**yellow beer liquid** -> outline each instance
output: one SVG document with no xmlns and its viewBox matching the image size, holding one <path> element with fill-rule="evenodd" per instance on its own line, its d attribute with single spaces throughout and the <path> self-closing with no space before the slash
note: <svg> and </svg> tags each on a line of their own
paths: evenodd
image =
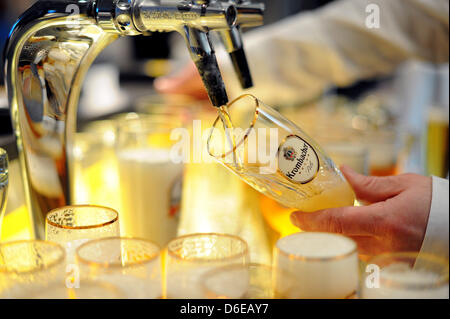
<svg viewBox="0 0 450 319">
<path fill-rule="evenodd" d="M 300 230 L 291 223 L 290 216 L 293 211 L 299 210 L 305 212 L 312 212 L 328 208 L 342 207 L 349 206 L 353 206 L 355 198 L 353 191 L 347 182 L 343 181 L 341 183 L 337 184 L 333 187 L 327 189 L 320 194 L 303 200 L 299 202 L 297 208 L 290 208 L 286 207 L 272 199 L 266 196 L 262 196 L 261 201 L 261 211 L 268 225 L 282 237 L 298 232 Z"/>
<path fill-rule="evenodd" d="M 272 229 L 279 233 L 282 237 L 300 231 L 290 222 L 290 215 L 293 210 L 300 210 L 306 212 L 311 212 L 323 209 L 330 208 L 348 206 L 353 206 L 355 199 L 353 191 L 347 182 L 339 176 L 333 168 L 322 166 L 317 175 L 313 180 L 305 184 L 296 184 L 290 181 L 278 171 L 267 170 L 258 163 L 249 163 L 246 155 L 248 150 L 245 149 L 243 162 L 236 153 L 236 142 L 233 135 L 228 130 L 227 135 L 229 149 L 233 149 L 233 163 L 224 164 L 231 168 L 231 164 L 235 172 L 250 185 L 258 191 L 268 197 L 263 196 L 261 202 L 261 209 L 266 221 Z M 224 106 L 219 109 L 219 115 L 222 121 L 225 130 L 233 128 L 233 124 L 228 113 L 228 107 Z M 276 199 L 279 203 L 273 200 Z"/>
<path fill-rule="evenodd" d="M 427 143 L 427 171 L 429 175 L 432 175 L 445 178 L 447 176 L 449 168 L 449 122 L 447 114 L 442 114 L 443 112 L 438 109 L 433 108 L 430 113 L 428 122 Z"/>
</svg>

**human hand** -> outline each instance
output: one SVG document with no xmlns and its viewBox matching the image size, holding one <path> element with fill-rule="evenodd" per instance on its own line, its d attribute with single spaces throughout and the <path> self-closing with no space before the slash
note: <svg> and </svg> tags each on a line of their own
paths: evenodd
<svg viewBox="0 0 450 319">
<path fill-rule="evenodd" d="M 291 220 L 293 224 L 305 231 L 318 231 L 338 233 L 345 235 L 354 239 L 358 245 L 359 254 L 374 255 L 386 252 L 413 251 L 419 251 L 424 237 L 431 205 L 432 189 L 432 178 L 414 174 L 404 174 L 396 176 L 382 177 L 368 177 L 357 173 L 344 165 L 341 170 L 348 181 L 353 188 L 358 199 L 370 203 L 366 206 L 334 208 L 318 211 L 311 213 L 297 212 L 291 213 Z"/>
<path fill-rule="evenodd" d="M 163 77 L 156 79 L 154 83 L 155 89 L 161 93 L 166 94 L 177 94 L 188 95 L 198 99 L 207 99 L 208 97 L 207 92 L 203 84 L 202 80 L 194 63 L 190 61 L 177 75 L 168 77 Z"/>
</svg>

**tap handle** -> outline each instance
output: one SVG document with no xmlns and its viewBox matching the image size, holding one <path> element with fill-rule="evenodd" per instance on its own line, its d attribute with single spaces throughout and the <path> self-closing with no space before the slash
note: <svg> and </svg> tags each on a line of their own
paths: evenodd
<svg viewBox="0 0 450 319">
<path fill-rule="evenodd" d="M 215 54 L 209 38 L 209 33 L 201 31 L 197 29 L 186 27 L 184 35 L 188 44 L 191 57 L 196 65 L 204 84 L 212 104 L 216 107 L 220 107 L 227 104 L 229 100 Z"/>
<path fill-rule="evenodd" d="M 241 86 L 245 89 L 249 88 L 253 86 L 253 82 L 247 58 L 245 52 L 241 34 L 240 27 L 238 26 L 233 26 L 228 30 L 224 30 L 219 32 L 222 41 L 226 49 L 229 54 L 233 64 L 234 69 L 239 79 Z"/>
<path fill-rule="evenodd" d="M 232 61 L 234 69 L 239 79 L 242 88 L 246 89 L 253 86 L 253 82 L 242 39 L 241 29 L 241 25 L 247 25 L 251 20 L 254 25 L 262 24 L 262 20 L 264 8 L 264 5 L 260 4 L 254 4 L 247 0 L 229 0 L 228 2 L 236 7 L 237 14 L 237 18 L 234 24 L 227 30 L 223 30 L 219 31 L 220 37 Z"/>
</svg>

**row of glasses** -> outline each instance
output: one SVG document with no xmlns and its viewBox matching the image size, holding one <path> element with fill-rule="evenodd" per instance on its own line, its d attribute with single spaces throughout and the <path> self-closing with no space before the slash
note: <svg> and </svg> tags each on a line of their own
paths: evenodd
<svg viewBox="0 0 450 319">
<path fill-rule="evenodd" d="M 247 266 L 249 259 L 248 245 L 245 241 L 235 236 L 218 234 L 195 234 L 177 238 L 170 242 L 164 254 L 157 244 L 145 239 L 120 237 L 118 213 L 112 209 L 106 207 L 86 205 L 64 207 L 50 211 L 46 219 L 46 241 L 30 241 L 16 242 L 0 245 L 0 297 L 5 298 L 126 298 L 161 298 L 167 296 L 173 298 L 201 298 L 203 294 L 200 283 L 204 273 L 221 266 L 232 265 Z M 167 255 L 165 267 L 162 267 L 161 259 Z M 162 273 L 163 268 L 167 270 L 164 283 Z"/>
<path fill-rule="evenodd" d="M 249 248 L 246 242 L 239 237 L 223 234 L 193 234 L 176 238 L 169 243 L 163 253 L 157 244 L 144 239 L 119 237 L 118 213 L 109 208 L 97 206 L 70 206 L 51 211 L 47 217 L 46 233 L 48 241 L 20 241 L 0 245 L 0 295 L 9 298 L 232 298 L 280 298 L 293 299 L 316 298 L 353 298 L 359 288 L 363 298 L 383 298 L 410 297 L 435 298 L 448 296 L 448 262 L 437 257 L 411 253 L 383 255 L 368 262 L 374 272 L 367 274 L 359 287 L 358 257 L 356 243 L 345 236 L 327 233 L 297 233 L 278 240 L 274 252 L 274 263 L 272 267 L 250 263 Z"/>
<path fill-rule="evenodd" d="M 247 267 L 236 265 L 229 265 L 207 272 L 202 278 L 204 298 L 236 298 L 291 299 L 351 299 L 355 298 L 374 299 L 421 299 L 428 298 L 433 299 L 448 298 L 449 294 L 448 278 L 449 272 L 448 260 L 435 256 L 415 252 L 389 253 L 374 257 L 369 260 L 361 275 L 356 243 L 350 238 L 337 234 L 314 232 L 302 232 L 283 237 L 275 245 L 273 267 L 251 264 Z"/>
<path fill-rule="evenodd" d="M 340 235 L 324 233 L 298 233 L 279 240 L 275 249 L 275 261 L 273 267 L 248 263 L 248 247 L 242 239 L 230 235 L 210 234 L 193 234 L 174 239 L 167 248 L 166 265 L 166 276 L 161 276 L 161 251 L 157 245 L 146 240 L 115 237 L 92 240 L 81 245 L 77 250 L 77 261 L 82 275 L 80 285 L 69 285 L 65 273 L 65 249 L 58 244 L 46 241 L 19 241 L 0 245 L 0 297 L 5 298 L 168 298 L 226 298 L 241 299 L 264 298 L 304 299 L 329 298 L 354 298 L 358 289 L 362 298 L 448 298 L 448 262 L 437 257 L 414 253 L 399 253 L 377 256 L 369 262 L 370 271 L 366 273 L 359 288 L 358 261 L 355 243 L 350 239 Z M 166 279 L 162 286 L 162 277 Z"/>
</svg>

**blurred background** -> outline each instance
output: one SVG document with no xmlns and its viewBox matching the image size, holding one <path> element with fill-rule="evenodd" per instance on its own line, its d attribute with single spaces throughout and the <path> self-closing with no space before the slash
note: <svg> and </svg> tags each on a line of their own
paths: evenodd
<svg viewBox="0 0 450 319">
<path fill-rule="evenodd" d="M 357 82 L 347 87 L 332 87 L 315 99 L 286 105 L 272 105 L 315 138 L 338 164 L 347 164 L 362 173 L 382 176 L 407 172 L 448 177 L 448 137 L 449 79 L 448 64 L 438 65 L 415 61 L 407 61 L 390 76 Z M 120 209 L 121 205 L 117 195 L 120 183 L 115 156 L 117 123 L 125 119 L 138 118 L 143 115 L 174 115 L 188 127 L 192 119 L 202 118 L 211 124 L 217 113 L 205 102 L 195 101 L 187 97 L 162 98 L 155 91 L 152 84 L 155 78 L 169 74 L 179 69 L 188 58 L 188 51 L 180 48 L 179 35 L 155 33 L 150 37 L 133 37 L 121 38 L 101 53 L 86 77 L 79 108 L 78 125 L 79 137 L 74 154 L 78 172 L 76 186 L 79 202 L 105 205 Z M 223 169 L 212 165 L 208 168 L 185 167 L 181 205 L 181 233 L 200 231 L 213 231 L 234 233 L 242 236 L 250 243 L 259 243 L 255 253 L 261 260 L 268 261 L 270 243 L 280 236 L 295 231 L 289 221 L 290 210 L 257 193 Z M 2 239 L 26 238 L 27 218 L 17 160 L 17 153 L 12 132 L 2 74 L 0 81 L 0 146 L 7 149 L 10 159 L 10 188 L 5 221 L 9 226 L 3 228 Z M 316 9 L 334 1 L 330 0 L 265 0 L 266 8 L 265 25 L 270 24 L 297 13 Z M 0 46 L 2 50 L 11 28 L 19 15 L 35 1 L 29 0 L 0 0 Z M 205 182 L 212 173 L 222 178 L 223 186 L 212 185 Z M 242 228 L 246 218 L 251 220 L 252 229 Z M 206 197 L 210 199 L 207 203 L 202 199 Z M 187 221 L 196 221 L 195 225 Z"/>
</svg>

